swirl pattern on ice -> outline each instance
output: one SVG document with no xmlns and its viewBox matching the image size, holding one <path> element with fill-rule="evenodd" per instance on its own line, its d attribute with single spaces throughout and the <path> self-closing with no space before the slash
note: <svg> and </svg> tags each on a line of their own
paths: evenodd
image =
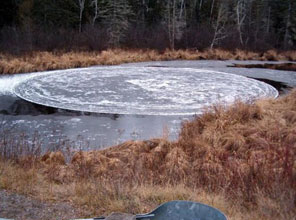
<svg viewBox="0 0 296 220">
<path fill-rule="evenodd" d="M 187 115 L 200 114 L 204 107 L 219 103 L 225 104 L 229 104 L 239 99 L 243 101 L 252 101 L 255 99 L 266 97 L 277 97 L 278 93 L 276 89 L 265 83 L 237 75 L 207 70 L 184 68 L 132 67 L 126 67 L 118 66 L 116 67 L 96 67 L 75 69 L 54 71 L 28 79 L 15 86 L 14 91 L 17 96 L 31 102 L 47 106 L 65 109 L 90 112 L 144 115 Z"/>
</svg>

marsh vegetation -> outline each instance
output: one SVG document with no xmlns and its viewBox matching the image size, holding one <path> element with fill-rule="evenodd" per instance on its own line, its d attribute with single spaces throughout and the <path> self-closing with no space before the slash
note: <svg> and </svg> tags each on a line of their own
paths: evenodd
<svg viewBox="0 0 296 220">
<path fill-rule="evenodd" d="M 89 211 L 83 215 L 101 215 L 116 211 L 139 213 L 148 211 L 160 203 L 174 199 L 187 199 L 207 203 L 220 209 L 228 215 L 230 219 L 292 219 L 295 215 L 296 139 L 296 108 L 296 90 L 276 100 L 261 100 L 253 104 L 246 104 L 238 102 L 229 107 L 214 106 L 202 115 L 197 117 L 192 121 L 184 122 L 178 140 L 174 141 L 166 140 L 165 133 L 163 138 L 144 141 L 131 141 L 100 151 L 80 152 L 68 152 L 62 149 L 42 155 L 31 150 L 25 155 L 18 152 L 17 148 L 9 148 L 6 141 L 1 140 L 0 187 L 15 192 L 43 200 L 53 202 L 66 201 L 78 207 L 84 207 Z M 7 153 L 14 150 L 15 154 Z"/>
</svg>

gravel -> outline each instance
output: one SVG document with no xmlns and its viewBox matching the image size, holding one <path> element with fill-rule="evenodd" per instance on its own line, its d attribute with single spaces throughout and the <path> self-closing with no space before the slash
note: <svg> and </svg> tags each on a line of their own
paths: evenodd
<svg viewBox="0 0 296 220">
<path fill-rule="evenodd" d="M 8 192 L 4 190 L 0 190 L 0 218 L 4 218 L 20 220 L 24 219 L 25 220 L 40 220 L 53 219 L 57 220 L 62 219 L 70 219 L 77 218 L 81 216 L 81 212 L 70 205 L 66 203 L 49 203 L 37 200 L 21 195 Z"/>
</svg>

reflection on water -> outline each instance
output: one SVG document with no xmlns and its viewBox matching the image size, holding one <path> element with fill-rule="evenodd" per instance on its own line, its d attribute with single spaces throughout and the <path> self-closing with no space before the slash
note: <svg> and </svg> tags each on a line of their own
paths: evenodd
<svg viewBox="0 0 296 220">
<path fill-rule="evenodd" d="M 272 86 L 278 90 L 280 95 L 287 94 L 293 87 L 287 85 L 287 84 L 277 81 L 268 79 L 261 78 L 249 77 L 263 82 L 264 82 Z"/>
</svg>

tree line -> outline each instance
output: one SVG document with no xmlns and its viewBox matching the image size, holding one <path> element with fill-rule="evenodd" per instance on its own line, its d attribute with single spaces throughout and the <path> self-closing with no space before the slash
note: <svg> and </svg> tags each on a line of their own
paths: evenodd
<svg viewBox="0 0 296 220">
<path fill-rule="evenodd" d="M 296 44 L 296 0 L 291 0 L 6 0 L 1 2 L 0 15 L 0 50 L 19 53 L 34 50 L 53 50 L 58 49 L 71 50 L 75 49 L 98 50 L 114 47 L 164 49 L 199 49 L 220 47 L 226 49 L 234 49 L 239 48 L 260 51 L 272 48 L 285 49 L 294 49 Z"/>
</svg>

